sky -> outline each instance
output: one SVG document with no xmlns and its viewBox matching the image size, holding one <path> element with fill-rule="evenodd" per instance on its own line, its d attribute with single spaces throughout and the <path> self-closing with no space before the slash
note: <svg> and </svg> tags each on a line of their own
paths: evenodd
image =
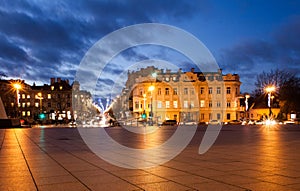
<svg viewBox="0 0 300 191">
<path fill-rule="evenodd" d="M 8 76 L 7 79 L 21 78 L 31 85 L 34 81 L 37 85 L 50 84 L 50 77 L 59 77 L 73 81 L 80 64 L 87 52 L 102 38 L 115 31 L 134 24 L 151 23 L 167 24 L 181 29 L 194 36 L 204 44 L 215 58 L 217 63 L 224 73 L 236 73 L 240 75 L 242 93 L 254 91 L 255 76 L 263 71 L 268 72 L 273 69 L 281 69 L 300 74 L 300 1 L 290 0 L 281 1 L 271 0 L 230 0 L 226 1 L 218 0 L 185 1 L 167 0 L 162 1 L 136 0 L 119 1 L 61 0 L 42 1 L 36 0 L 16 0 L 10 1 L 0 0 L 0 71 Z M 102 87 L 101 91 L 105 91 L 113 85 L 113 81 L 105 76 L 115 79 L 125 75 L 124 69 L 130 69 L 121 63 L 139 63 L 138 68 L 144 67 L 142 60 L 151 59 L 158 59 L 176 63 L 178 67 L 189 70 L 188 59 L 186 59 L 176 51 L 156 46 L 133 47 L 116 56 L 105 69 L 105 73 L 97 86 Z M 107 96 L 104 92 L 103 96 Z"/>
</svg>

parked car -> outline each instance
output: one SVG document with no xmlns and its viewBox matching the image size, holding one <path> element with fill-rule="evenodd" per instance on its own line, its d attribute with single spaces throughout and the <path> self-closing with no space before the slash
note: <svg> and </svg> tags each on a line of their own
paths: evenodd
<svg viewBox="0 0 300 191">
<path fill-rule="evenodd" d="M 218 120 L 210 120 L 207 124 L 217 125 L 222 123 Z"/>
<path fill-rule="evenodd" d="M 177 125 L 177 121 L 175 120 L 165 120 L 162 124 L 162 125 L 167 126 L 173 126 Z"/>
<path fill-rule="evenodd" d="M 228 124 L 233 125 L 241 125 L 242 123 L 242 121 L 238 120 L 231 120 L 233 121 L 229 121 Z"/>
</svg>

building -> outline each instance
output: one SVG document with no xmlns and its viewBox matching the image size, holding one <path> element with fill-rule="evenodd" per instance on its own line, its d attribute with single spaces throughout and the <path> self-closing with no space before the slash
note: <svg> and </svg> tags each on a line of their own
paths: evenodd
<svg viewBox="0 0 300 191">
<path fill-rule="evenodd" d="M 92 103 L 91 94 L 85 91 L 80 91 L 80 86 L 78 82 L 74 82 L 73 84 L 69 84 L 69 80 L 63 80 L 60 78 L 50 78 L 50 84 L 45 84 L 41 86 L 38 86 L 34 84 L 31 86 L 25 83 L 24 80 L 0 80 L 0 88 L 1 92 L 0 95 L 3 101 L 4 106 L 7 114 L 9 118 L 21 118 L 26 119 L 30 121 L 37 120 L 42 120 L 46 122 L 68 121 L 71 120 L 76 119 L 78 115 L 81 115 L 83 111 L 87 111 L 86 107 L 91 107 Z M 80 111 L 73 111 L 72 102 L 72 98 L 74 98 L 74 102 L 76 106 L 80 106 Z"/>
<path fill-rule="evenodd" d="M 139 118 L 145 113 L 149 119 L 159 122 L 169 119 L 174 119 L 181 122 L 207 122 L 214 119 L 224 122 L 239 119 L 244 112 L 244 107 L 240 106 L 240 92 L 240 87 L 241 83 L 237 74 L 229 74 L 223 75 L 221 70 L 215 72 L 207 73 L 196 72 L 193 68 L 189 72 L 184 72 L 180 69 L 176 72 L 166 71 L 158 69 L 152 66 L 136 71 L 128 72 L 128 79 L 121 95 L 117 98 L 114 110 L 117 112 L 118 119 Z"/>
</svg>

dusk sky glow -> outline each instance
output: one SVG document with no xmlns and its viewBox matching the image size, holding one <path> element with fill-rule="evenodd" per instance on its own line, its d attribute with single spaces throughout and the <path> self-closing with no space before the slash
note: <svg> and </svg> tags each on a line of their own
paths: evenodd
<svg viewBox="0 0 300 191">
<path fill-rule="evenodd" d="M 106 35 L 116 30 L 133 24 L 150 23 L 159 23 L 171 25 L 182 29 L 198 38 L 211 52 L 224 73 L 236 73 L 240 75 L 242 84 L 241 88 L 242 92 L 250 92 L 254 90 L 255 75 L 263 71 L 267 72 L 273 69 L 283 69 L 300 75 L 300 1 L 291 0 L 283 1 L 234 0 L 228 1 L 175 1 L 171 0 L 159 1 L 140 1 L 136 0 L 124 1 L 91 1 L 87 0 L 69 1 L 56 1 L 20 0 L 10 1 L 0 0 L 0 71 L 8 76 L 7 79 L 20 78 L 30 84 L 34 82 L 41 85 L 49 82 L 51 77 L 58 77 L 73 80 L 77 69 L 86 52 L 99 40 Z M 123 69 L 119 61 L 130 62 L 156 58 L 165 59 L 169 62 L 175 62 L 186 71 L 190 69 L 184 65 L 186 61 L 179 56 L 171 56 L 175 54 L 172 50 L 163 50 L 158 47 L 142 47 L 127 50 L 106 69 L 107 75 L 119 75 Z"/>
</svg>

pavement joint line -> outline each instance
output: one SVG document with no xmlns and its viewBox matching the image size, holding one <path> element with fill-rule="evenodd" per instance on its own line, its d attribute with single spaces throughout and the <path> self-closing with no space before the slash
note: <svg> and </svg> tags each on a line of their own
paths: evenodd
<svg viewBox="0 0 300 191">
<path fill-rule="evenodd" d="M 54 161 L 65 170 L 72 176 L 77 180 L 89 190 L 91 191 L 92 189 L 90 188 L 83 182 L 72 173 L 62 165 L 55 159 L 46 151 L 40 147 L 37 143 L 32 140 L 28 135 L 23 132 L 22 133 L 26 135 L 30 141 L 31 141 L 42 151 Z M 27 160 L 26 163 L 28 167 L 29 169 L 29 167 L 27 163 Z"/>
<path fill-rule="evenodd" d="M 18 137 L 16 133 L 16 130 L 14 130 L 14 134 L 16 139 L 18 143 L 18 145 L 22 153 L 23 159 L 24 157 L 25 162 L 30 174 L 32 179 L 37 191 L 39 190 L 37 184 L 30 168 L 27 160 L 25 156 L 22 148 L 19 141 Z"/>
<path fill-rule="evenodd" d="M 61 146 L 60 149 L 82 161 L 83 161 L 87 163 L 104 171 L 130 184 L 144 191 L 146 190 L 137 185 L 133 183 L 132 183 L 125 179 L 113 173 L 112 173 L 109 171 L 94 164 L 86 160 L 79 157 L 65 149 L 64 150 Z M 44 152 L 51 158 L 54 160 L 67 171 L 75 178 L 80 182 L 86 186 L 89 190 L 93 190 L 91 189 L 86 185 L 78 178 L 69 171 L 66 169 L 57 161 L 52 157 L 45 151 L 35 142 L 33 141 L 30 137 L 29 139 L 33 142 L 35 143 L 33 144 L 35 144 Z M 28 135 L 25 136 L 29 137 Z M 89 151 L 91 152 L 90 149 Z"/>
</svg>

